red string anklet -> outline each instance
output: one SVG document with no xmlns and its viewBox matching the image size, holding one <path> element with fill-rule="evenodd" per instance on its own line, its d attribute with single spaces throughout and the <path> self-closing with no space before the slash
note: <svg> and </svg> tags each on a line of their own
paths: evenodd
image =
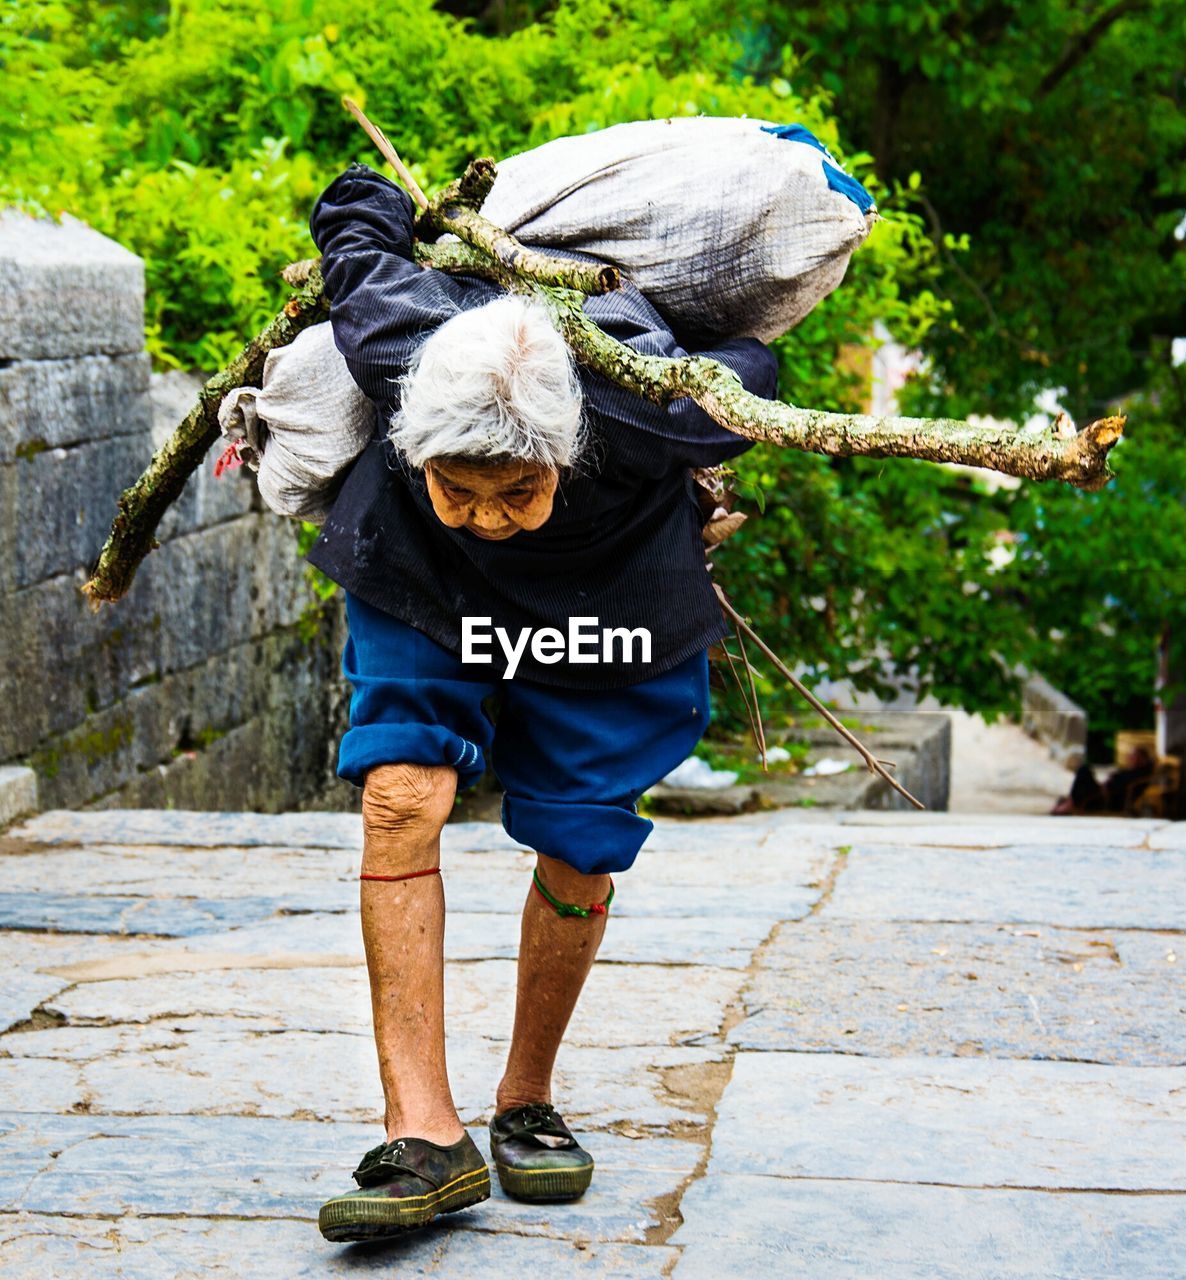
<svg viewBox="0 0 1186 1280">
<path fill-rule="evenodd" d="M 384 881 L 399 881 L 440 874 L 440 867 L 413 872 L 402 875 L 387 875 L 368 873 L 360 873 L 359 880 Z"/>
</svg>

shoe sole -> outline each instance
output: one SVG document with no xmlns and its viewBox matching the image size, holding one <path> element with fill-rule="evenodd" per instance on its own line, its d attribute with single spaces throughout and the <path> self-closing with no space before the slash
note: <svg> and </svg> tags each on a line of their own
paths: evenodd
<svg viewBox="0 0 1186 1280">
<path fill-rule="evenodd" d="M 495 1163 L 500 1186 L 507 1195 L 517 1200 L 531 1202 L 557 1202 L 575 1199 L 581 1196 L 590 1185 L 594 1166 L 590 1164 L 586 1166 L 566 1169 L 518 1169 Z"/>
<path fill-rule="evenodd" d="M 437 1216 L 458 1211 L 488 1199 L 491 1191 L 489 1169 L 483 1168 L 463 1175 L 433 1192 L 421 1196 L 386 1199 L 378 1197 L 341 1197 L 326 1203 L 320 1210 L 318 1223 L 322 1236 L 333 1242 L 372 1240 L 396 1235 L 425 1226 Z"/>
</svg>

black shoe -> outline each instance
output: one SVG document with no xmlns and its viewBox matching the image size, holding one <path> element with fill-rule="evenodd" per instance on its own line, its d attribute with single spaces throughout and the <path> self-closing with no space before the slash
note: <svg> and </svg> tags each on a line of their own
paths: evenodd
<svg viewBox="0 0 1186 1280">
<path fill-rule="evenodd" d="M 594 1167 L 594 1160 L 577 1142 L 563 1120 L 550 1103 L 532 1103 L 495 1115 L 489 1125 L 491 1151 L 502 1188 L 511 1197 L 522 1201 L 543 1202 L 572 1200 L 582 1195 L 590 1183 Z"/>
<path fill-rule="evenodd" d="M 490 1198 L 489 1169 L 469 1134 L 454 1144 L 444 1147 L 424 1139 L 400 1138 L 367 1151 L 353 1175 L 360 1189 L 329 1199 L 320 1209 L 318 1226 L 325 1238 L 335 1242 L 379 1239 L 426 1225 L 437 1215 L 453 1212 Z"/>
</svg>

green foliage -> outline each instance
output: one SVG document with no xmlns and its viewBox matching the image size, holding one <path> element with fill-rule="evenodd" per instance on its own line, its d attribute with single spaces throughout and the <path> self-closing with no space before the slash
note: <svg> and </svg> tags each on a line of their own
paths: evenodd
<svg viewBox="0 0 1186 1280">
<path fill-rule="evenodd" d="M 1151 695 L 1156 675 L 1155 645 L 1164 627 L 1186 635 L 1186 596 L 1182 584 L 1182 560 L 1186 539 L 1186 443 L 1180 427 L 1186 412 L 1186 386 L 1175 370 L 1165 372 L 1148 395 L 1130 405 L 1137 428 L 1116 452 L 1118 479 L 1112 489 L 1095 495 L 1061 488 L 1031 486 L 1019 492 L 1009 515 L 1018 554 L 1005 574 L 1022 603 L 1032 628 L 1030 643 L 1047 677 L 1085 706 L 1093 732 L 1108 736 L 1119 728 L 1152 727 Z"/>
<path fill-rule="evenodd" d="M 1185 332 L 1186 285 L 1171 228 L 1182 210 L 1186 115 L 1180 110 L 1181 22 L 1169 0 L 1124 6 L 1092 36 L 1099 13 L 1078 4 L 937 0 L 915 5 L 857 0 L 789 5 L 758 0 L 389 0 L 371 7 L 329 0 L 0 0 L 0 202 L 82 217 L 146 259 L 149 345 L 158 366 L 218 367 L 284 300 L 279 268 L 312 252 L 306 220 L 317 193 L 351 160 L 379 161 L 337 100 L 349 92 L 384 126 L 427 191 L 455 177 L 474 154 L 505 155 L 555 136 L 663 114 L 743 114 L 806 123 L 873 189 L 884 216 L 838 291 L 776 346 L 785 398 L 823 408 L 859 408 L 874 321 L 932 356 L 933 377 L 911 389 L 916 406 L 1019 414 L 1039 387 L 1063 385 L 1076 412 L 1149 380 L 1158 333 Z M 1180 394 L 1172 385 L 1139 406 L 1135 439 L 1121 448 L 1121 484 L 1098 496 L 1044 486 L 990 495 L 970 477 L 920 463 L 830 460 L 760 447 L 737 462 L 738 486 L 758 516 L 717 555 L 717 578 L 778 651 L 814 672 L 876 690 L 904 672 L 925 692 L 990 713 L 1014 705 L 1017 663 L 1029 662 L 1087 704 L 1096 721 L 1139 716 L 1128 703 L 1149 697 L 1153 637 L 1182 608 L 1173 583 L 1173 547 L 1182 545 Z M 777 681 L 763 680 L 764 706 L 775 721 L 799 712 Z M 719 704 L 721 728 L 741 727 L 739 700 Z"/>
<path fill-rule="evenodd" d="M 217 364 L 284 298 L 277 272 L 285 262 L 312 252 L 305 220 L 318 191 L 354 158 L 379 163 L 368 141 L 338 103 L 349 92 L 386 126 L 426 190 L 452 179 L 474 154 L 505 155 L 562 134 L 666 114 L 741 114 L 801 120 L 843 154 L 826 94 L 792 94 L 788 82 L 798 66 L 788 52 L 762 84 L 735 71 L 739 48 L 729 28 L 728 6 L 702 1 L 575 0 L 558 6 L 549 21 L 491 40 L 422 0 L 394 0 L 370 10 L 339 0 L 196 0 L 162 14 L 149 6 L 93 5 L 65 0 L 6 0 L 0 31 L 0 198 L 55 213 L 67 209 L 128 246 L 147 260 L 151 346 L 159 364 Z M 906 333 L 938 312 L 923 280 L 901 282 L 902 269 L 929 252 L 918 217 L 902 216 L 880 232 L 860 271 Z M 803 359 L 822 372 L 832 361 L 819 345 Z M 858 172 L 870 171 L 869 155 L 849 157 Z M 857 341 L 869 340 L 856 324 L 848 326 Z"/>
<path fill-rule="evenodd" d="M 873 153 L 883 181 L 908 184 L 944 259 L 938 290 L 951 307 L 926 338 L 936 373 L 928 403 L 961 416 L 967 411 L 1025 417 L 1036 391 L 1063 386 L 1074 416 L 1099 416 L 1107 402 L 1148 382 L 1156 359 L 1154 337 L 1186 334 L 1186 274 L 1174 229 L 1186 211 L 1186 130 L 1182 70 L 1186 53 L 1186 14 L 1178 0 L 1086 5 L 1079 0 L 932 0 L 908 4 L 850 0 L 755 3 L 745 64 L 757 74 L 773 73 L 788 42 L 802 54 L 805 79 L 834 93 L 834 111 L 848 141 Z"/>
</svg>

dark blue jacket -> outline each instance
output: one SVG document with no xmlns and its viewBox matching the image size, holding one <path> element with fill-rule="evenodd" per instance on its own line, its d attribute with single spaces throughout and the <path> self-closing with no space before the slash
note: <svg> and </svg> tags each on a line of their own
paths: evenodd
<svg viewBox="0 0 1186 1280">
<path fill-rule="evenodd" d="M 395 382 L 420 344 L 450 316 L 501 296 L 501 288 L 480 278 L 420 268 L 412 261 L 413 203 L 405 191 L 365 166 L 355 164 L 328 187 L 312 210 L 311 229 L 321 257 L 335 340 L 360 388 L 378 404 L 377 438 L 352 466 L 308 559 L 344 588 L 459 654 L 461 616 L 487 616 L 517 637 L 521 628 L 552 626 L 567 634 L 569 616 L 596 616 L 601 627 L 648 628 L 652 638 L 651 664 L 537 664 L 526 653 L 518 676 L 551 685 L 579 689 L 622 687 L 664 672 L 724 636 L 726 629 L 707 574 L 700 536 L 703 522 L 693 491 L 690 468 L 716 465 L 747 450 L 750 442 L 722 428 L 686 396 L 663 408 L 579 366 L 590 442 L 588 458 L 561 477 L 551 518 L 540 528 L 494 543 L 442 524 L 433 512 L 422 473 L 402 463 L 384 436 L 397 402 Z M 606 332 L 645 355 L 684 356 L 668 325 L 634 285 L 617 291 L 588 299 L 584 309 Z M 761 341 L 733 339 L 704 354 L 733 368 L 749 391 L 770 399 L 776 395 L 776 361 Z"/>
</svg>

